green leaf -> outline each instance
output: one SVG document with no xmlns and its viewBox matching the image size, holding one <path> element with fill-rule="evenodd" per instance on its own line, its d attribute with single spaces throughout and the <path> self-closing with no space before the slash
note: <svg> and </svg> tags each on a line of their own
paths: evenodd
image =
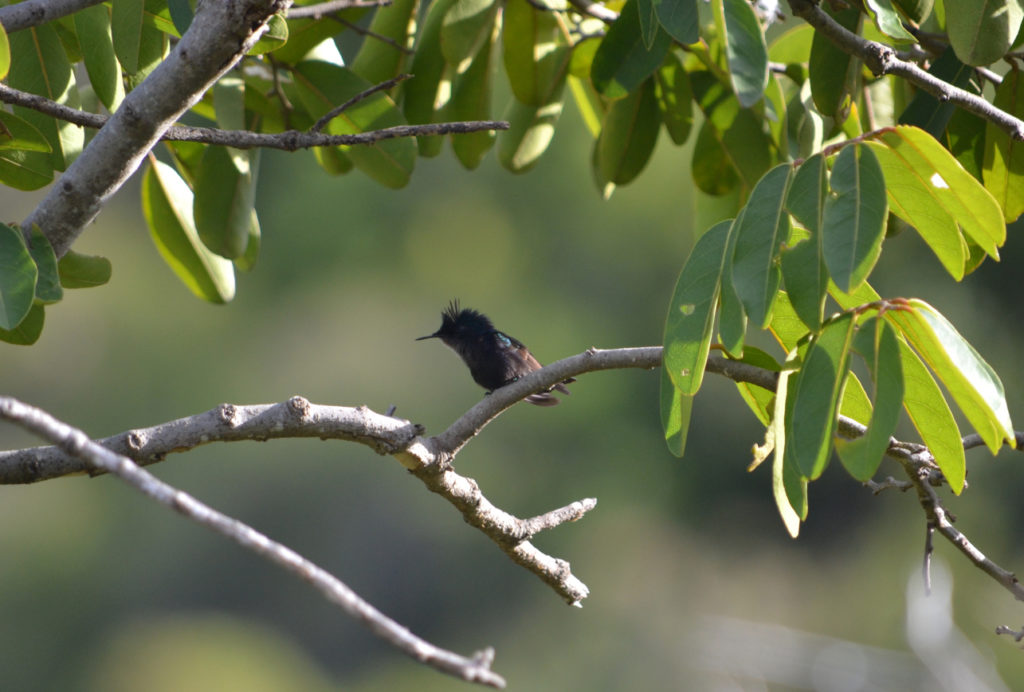
<svg viewBox="0 0 1024 692">
<path fill-rule="evenodd" d="M 489 41 L 500 4 L 495 0 L 456 0 L 443 19 L 440 36 L 441 49 L 446 61 L 459 71 L 463 70 L 462 62 L 469 60 L 478 53 L 485 42 Z"/>
<path fill-rule="evenodd" d="M 58 271 L 62 287 L 68 289 L 89 288 L 106 284 L 110 280 L 112 273 L 112 265 L 106 257 L 85 255 L 69 249 L 58 263 Z"/>
<path fill-rule="evenodd" d="M 175 28 L 180 35 L 185 33 L 191 24 L 194 14 L 191 6 L 188 0 L 166 0 L 167 8 Z"/>
<path fill-rule="evenodd" d="M 637 8 L 640 25 L 641 34 L 645 49 L 650 50 L 653 45 L 660 27 L 652 0 L 637 0 Z"/>
<path fill-rule="evenodd" d="M 878 469 L 897 425 L 903 401 L 903 378 L 899 342 L 893 328 L 881 318 L 873 317 L 860 326 L 853 346 L 864 358 L 868 365 L 873 384 L 872 413 L 865 436 L 854 440 L 836 439 L 836 450 L 845 468 L 856 479 L 863 482 L 869 480 Z"/>
<path fill-rule="evenodd" d="M 658 106 L 654 91 L 653 81 L 649 80 L 640 88 L 625 98 L 613 102 L 606 113 L 600 136 L 595 144 L 596 152 L 596 163 L 603 180 L 619 185 L 632 181 L 646 165 L 653 151 L 657 139 L 659 118 Z"/>
<path fill-rule="evenodd" d="M 84 61 L 89 80 L 99 100 L 111 112 L 115 111 L 124 97 L 124 91 L 121 68 L 114 51 L 111 26 L 111 9 L 105 5 L 95 5 L 76 12 L 73 16 L 76 30 L 82 48 Z"/>
<path fill-rule="evenodd" d="M 428 9 L 410 66 L 413 77 L 401 84 L 403 114 L 409 124 L 427 124 L 435 122 L 437 101 L 445 64 L 440 42 L 441 25 L 445 15 L 456 0 L 434 0 Z M 435 156 L 439 153 L 443 139 L 436 137 L 420 137 L 418 141 L 420 156 Z"/>
<path fill-rule="evenodd" d="M 674 385 L 684 395 L 693 396 L 700 388 L 709 351 L 724 257 L 732 221 L 723 221 L 711 228 L 697 241 L 678 279 L 669 308 L 665 326 L 663 363 Z"/>
<path fill-rule="evenodd" d="M 919 25 L 931 14 L 935 0 L 894 0 L 894 4 L 912 21 Z"/>
<path fill-rule="evenodd" d="M 660 65 L 671 44 L 671 38 L 665 31 L 659 31 L 651 48 L 645 47 L 641 34 L 636 0 L 627 0 L 618 18 L 608 29 L 598 48 L 592 62 L 591 77 L 594 86 L 600 94 L 610 99 L 619 99 L 635 91 Z"/>
<path fill-rule="evenodd" d="M 741 106 L 748 109 L 760 100 L 768 83 L 768 54 L 763 30 L 751 5 L 745 0 L 719 0 L 725 34 L 726 54 L 733 89 Z"/>
<path fill-rule="evenodd" d="M 774 306 L 772 318 L 769 327 L 772 334 L 783 348 L 788 352 L 795 348 L 799 341 L 808 335 L 808 330 L 793 307 L 788 295 L 785 291 L 779 291 Z"/>
<path fill-rule="evenodd" d="M 955 109 L 944 132 L 943 140 L 946 147 L 962 166 L 977 180 L 983 180 L 984 153 L 986 141 L 986 121 L 977 115 L 961 109 Z"/>
<path fill-rule="evenodd" d="M 826 198 L 822 231 L 822 247 L 826 265 L 833 279 L 841 290 L 848 292 L 861 284 L 871 272 L 879 256 L 884 235 L 887 211 L 884 177 L 877 159 L 870 148 L 858 145 L 844 147 L 836 159 L 829 182 L 833 192 Z"/>
<path fill-rule="evenodd" d="M 247 55 L 254 56 L 261 55 L 278 50 L 286 44 L 289 38 L 289 27 L 286 19 L 280 14 L 273 14 L 267 22 L 267 30 L 249 50 Z"/>
<path fill-rule="evenodd" d="M 886 146 L 913 175 L 905 178 L 903 182 L 914 185 L 918 191 L 926 191 L 935 205 L 958 223 L 964 233 L 975 241 L 994 259 L 998 259 L 998 247 L 1004 243 L 1006 230 L 1002 212 L 994 198 L 960 165 L 944 147 L 922 130 L 907 126 L 898 126 L 881 132 L 875 139 Z M 929 237 L 922 231 L 922 237 L 931 245 Z M 895 204 L 893 210 L 899 213 Z M 886 171 L 894 167 L 890 164 Z"/>
<path fill-rule="evenodd" d="M 806 481 L 798 478 L 799 474 L 789 461 L 790 457 L 787 453 L 788 442 L 786 436 L 785 413 L 789 382 L 793 372 L 784 370 L 780 375 L 777 389 L 771 430 L 775 450 L 774 454 L 772 479 L 773 495 L 784 525 L 791 537 L 796 538 L 799 532 L 801 518 L 806 518 L 807 512 Z"/>
<path fill-rule="evenodd" d="M 731 280 L 751 322 L 762 329 L 770 322 L 772 305 L 779 287 L 781 276 L 778 258 L 782 245 L 790 236 L 790 222 L 784 206 L 792 168 L 789 164 L 780 164 L 767 173 L 754 187 L 738 225 L 735 252 L 732 260 L 733 270 Z"/>
<path fill-rule="evenodd" d="M 234 260 L 235 267 L 246 272 L 252 271 L 257 262 L 261 247 L 261 230 L 257 213 L 255 209 L 252 209 L 247 243 L 245 253 Z"/>
<path fill-rule="evenodd" d="M 563 109 L 563 97 L 567 74 L 569 50 L 563 47 L 558 50 L 563 58 L 563 68 L 560 79 L 549 85 L 550 92 L 547 96 L 544 104 L 540 106 L 525 105 L 516 98 L 512 98 L 503 118 L 510 123 L 509 129 L 498 133 L 497 140 L 497 155 L 502 166 L 514 173 L 524 172 L 532 168 L 546 150 L 554 134 L 556 124 Z"/>
<path fill-rule="evenodd" d="M 662 426 L 666 443 L 671 453 L 680 459 L 684 454 L 693 402 L 693 397 L 684 395 L 674 386 L 664 366 L 661 370 L 660 409 Z"/>
<path fill-rule="evenodd" d="M 985 188 L 992 194 L 1002 208 L 1005 221 L 1012 224 L 1024 211 L 1024 143 L 1013 139 L 1006 131 L 988 121 L 985 128 L 985 138 L 983 172 Z M 1008 113 L 1017 114 L 1024 113 L 1024 86 L 1020 70 L 1015 67 L 1004 75 L 1002 83 L 996 88 L 994 106 Z"/>
<path fill-rule="evenodd" d="M 60 301 L 64 294 L 59 280 L 57 259 L 52 247 L 37 225 L 33 224 L 30 242 L 29 252 L 38 270 L 37 280 L 35 286 L 35 299 L 44 304 L 50 304 Z"/>
<path fill-rule="evenodd" d="M 492 34 L 492 40 L 484 42 L 478 53 L 463 73 L 456 75 L 452 84 L 451 98 L 446 109 L 446 116 L 456 121 L 476 121 L 491 119 L 492 80 L 491 59 L 496 34 Z M 451 139 L 454 153 L 465 168 L 472 170 L 476 168 L 493 145 L 495 140 L 495 133 L 491 131 L 480 131 L 466 134 L 453 134 Z"/>
<path fill-rule="evenodd" d="M 38 269 L 30 254 L 20 230 L 4 224 L 0 224 L 0 329 L 12 330 L 26 317 L 33 303 L 38 274 Z"/>
<path fill-rule="evenodd" d="M 0 25 L 0 79 L 5 79 L 10 69 L 11 59 L 11 54 L 9 40 L 8 36 L 2 25 Z"/>
<path fill-rule="evenodd" d="M 255 195 L 254 177 L 247 161 L 243 170 L 238 167 L 234 159 L 225 147 L 209 146 L 204 154 L 196 177 L 193 210 L 196 229 L 200 238 L 206 247 L 220 256 L 230 259 L 240 257 L 246 250 Z"/>
<path fill-rule="evenodd" d="M 705 114 L 706 122 L 699 135 L 697 145 L 701 146 L 701 137 L 717 142 L 720 148 L 717 152 L 706 144 L 700 152 L 695 151 L 693 157 L 695 176 L 698 169 L 707 165 L 702 158 L 713 151 L 719 159 L 723 154 L 740 177 L 747 189 L 752 189 L 772 165 L 772 144 L 764 129 L 762 120 L 750 109 L 741 108 L 735 97 L 727 87 L 705 70 L 690 73 L 691 84 L 695 100 Z M 727 191 L 732 187 L 724 186 Z"/>
<path fill-rule="evenodd" d="M 733 272 L 733 262 L 738 228 L 747 209 L 743 207 L 733 222 L 730 230 L 728 244 L 724 256 L 720 294 L 720 308 L 719 331 L 720 340 L 723 347 L 732 358 L 742 358 L 744 351 L 744 345 L 747 322 L 746 313 L 733 284 L 729 279 Z"/>
<path fill-rule="evenodd" d="M 856 85 L 861 63 L 842 50 L 822 33 L 816 32 L 813 39 L 809 65 L 809 77 L 814 104 L 822 115 L 833 117 L 838 122 L 845 120 L 851 94 L 856 92 Z M 839 11 L 833 11 L 826 5 L 821 9 L 831 15 L 837 23 L 854 33 L 859 33 L 860 13 L 856 6 Z"/>
<path fill-rule="evenodd" d="M 987 65 L 1001 58 L 1009 49 L 1017 35 L 1024 15 L 1020 0 L 959 0 L 955 5 L 955 11 L 946 11 L 946 29 L 951 44 L 961 61 L 972 66 Z"/>
<path fill-rule="evenodd" d="M 20 58 L 13 62 L 7 80 L 11 87 L 36 94 L 70 107 L 78 107 L 78 94 L 70 63 L 57 33 L 49 23 L 15 32 L 10 38 L 11 51 Z M 14 113 L 35 127 L 46 137 L 52 149 L 51 164 L 54 169 L 64 170 L 80 152 L 84 142 L 84 132 L 82 128 L 31 109 L 15 106 Z"/>
<path fill-rule="evenodd" d="M 685 45 L 696 43 L 699 39 L 699 18 L 697 4 L 697 0 L 652 0 L 658 20 L 666 32 L 675 40 Z"/>
<path fill-rule="evenodd" d="M 687 139 L 693 124 L 693 97 L 687 73 L 678 57 L 670 51 L 662 65 L 655 73 L 655 94 L 665 129 L 675 145 L 682 145 Z"/>
<path fill-rule="evenodd" d="M 959 428 L 942 391 L 924 364 L 907 344 L 900 342 L 901 367 L 903 372 L 904 396 L 904 406 L 912 422 L 931 453 L 954 493 L 958 494 L 962 491 L 966 476 L 966 459 Z"/>
<path fill-rule="evenodd" d="M 304 61 L 295 67 L 294 75 L 300 98 L 312 117 L 319 118 L 331 109 L 373 86 L 346 68 L 320 61 Z M 407 138 L 395 138 L 374 144 L 340 148 L 362 172 L 387 187 L 400 188 L 408 183 L 415 164 L 416 144 Z M 330 121 L 325 130 L 328 134 L 351 134 L 406 124 L 404 120 L 388 96 L 379 92 L 358 102 Z"/>
<path fill-rule="evenodd" d="M 10 113 L 0 111 L 0 150 L 21 150 L 49 154 L 52 150 L 48 141 L 33 125 Z"/>
<path fill-rule="evenodd" d="M 45 314 L 44 306 L 40 304 L 33 304 L 27 315 L 17 326 L 10 330 L 0 329 L 0 340 L 15 345 L 32 345 L 38 340 L 44 326 Z"/>
<path fill-rule="evenodd" d="M 708 195 L 723 196 L 733 191 L 739 182 L 736 170 L 719 141 L 717 132 L 712 124 L 705 121 L 698 131 L 691 160 L 691 173 L 697 188 Z"/>
<path fill-rule="evenodd" d="M 828 194 L 828 180 L 824 157 L 819 153 L 804 161 L 796 171 L 791 182 L 785 206 L 796 220 L 815 235 L 821 232 L 825 201 Z"/>
<path fill-rule="evenodd" d="M 810 238 L 800 242 L 784 251 L 781 256 L 781 269 L 786 291 L 794 310 L 802 322 L 813 332 L 821 331 L 823 322 L 825 301 L 828 284 L 828 276 L 820 242 L 820 234 L 816 234 Z"/>
<path fill-rule="evenodd" d="M 554 84 L 564 83 L 570 52 L 570 47 L 558 44 L 559 31 L 558 22 L 553 13 L 539 10 L 525 0 L 508 0 L 503 13 L 503 61 L 506 73 L 515 98 L 521 103 L 528 106 L 541 106 L 550 102 Z"/>
<path fill-rule="evenodd" d="M 734 382 L 740 395 L 761 423 L 767 427 L 771 424 L 776 393 L 745 382 Z M 764 351 L 752 346 L 745 346 L 743 357 L 735 360 L 774 372 L 780 372 L 781 366 L 773 357 Z"/>
<path fill-rule="evenodd" d="M 801 64 L 809 61 L 811 48 L 815 31 L 810 25 L 801 24 L 787 30 L 773 39 L 769 49 L 769 61 L 787 64 Z"/>
<path fill-rule="evenodd" d="M 368 34 L 350 66 L 353 72 L 373 84 L 377 84 L 396 77 L 402 70 L 408 58 L 401 48 L 412 46 L 412 41 L 415 31 L 415 19 L 420 0 L 394 0 L 390 5 L 378 7 L 369 28 L 370 34 Z M 381 40 L 377 37 L 389 38 L 391 42 Z"/>
<path fill-rule="evenodd" d="M 128 74 L 137 73 L 139 66 L 140 48 L 145 6 L 144 0 L 119 0 L 112 3 L 111 20 L 112 40 L 114 51 L 121 65 Z"/>
<path fill-rule="evenodd" d="M 844 314 L 831 321 L 811 343 L 801 368 L 791 378 L 785 407 L 786 446 L 784 463 L 793 465 L 804 478 L 813 480 L 820 476 L 828 462 L 836 423 L 837 409 L 843 385 L 847 375 L 850 345 L 853 333 L 854 321 L 851 314 Z"/>
<path fill-rule="evenodd" d="M 1015 435 L 1009 415 L 1002 383 L 989 365 L 940 313 L 920 299 L 910 299 L 910 310 L 890 310 L 884 314 L 901 332 L 941 381 L 994 455 L 1004 442 L 1015 447 Z"/>
<path fill-rule="evenodd" d="M 151 165 L 147 168 L 142 180 L 142 195 L 143 211 L 152 237 L 165 261 L 189 289 L 200 298 L 215 303 L 225 303 L 233 298 L 235 289 L 234 270 L 231 262 L 209 251 L 202 243 L 195 228 L 192 214 L 193 206 L 193 194 L 185 182 L 173 168 L 157 160 L 151 160 Z"/>
<path fill-rule="evenodd" d="M 900 16 L 892 5 L 891 0 L 865 0 L 865 5 L 877 28 L 884 34 L 899 41 L 908 42 L 916 42 L 915 37 L 904 28 Z"/>
<path fill-rule="evenodd" d="M 902 337 L 899 338 L 904 391 L 903 404 L 913 424 L 956 494 L 962 490 L 965 477 L 965 455 L 958 426 L 941 390 L 926 367 Z M 844 294 L 832 285 L 830 289 L 832 295 L 842 308 L 848 310 L 880 299 L 879 294 L 866 282 L 853 294 Z M 886 320 L 890 320 L 898 311 L 885 312 Z"/>
</svg>

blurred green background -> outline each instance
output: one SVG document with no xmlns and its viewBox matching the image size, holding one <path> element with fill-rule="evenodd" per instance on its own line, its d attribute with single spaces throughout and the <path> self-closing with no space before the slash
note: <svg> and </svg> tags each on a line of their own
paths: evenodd
<svg viewBox="0 0 1024 692">
<path fill-rule="evenodd" d="M 810 519 L 796 542 L 787 537 L 771 500 L 769 468 L 745 471 L 762 431 L 728 382 L 711 376 L 698 397 L 686 459 L 671 458 L 660 438 L 656 372 L 620 371 L 584 375 L 557 409 L 514 406 L 461 452 L 456 468 L 479 482 L 490 501 L 519 516 L 531 516 L 585 497 L 599 498 L 598 508 L 582 520 L 536 538 L 540 548 L 566 560 L 593 592 L 582 609 L 569 608 L 535 577 L 518 567 L 394 461 L 353 444 L 302 440 L 210 445 L 150 467 L 155 474 L 321 564 L 413 632 L 461 653 L 496 647 L 495 669 L 517 690 L 1008 689 L 1024 687 L 1024 652 L 992 628 L 1024 623 L 1020 604 L 937 537 L 936 594 L 918 599 L 925 525 L 915 496 L 891 491 L 875 497 L 834 464 L 811 489 Z M 122 191 L 75 248 L 112 259 L 114 279 L 103 288 L 72 292 L 48 313 L 42 340 L 31 349 L 2 345 L 2 389 L 100 437 L 205 411 L 220 403 L 267 403 L 300 394 L 319 404 L 389 406 L 437 434 L 483 395 L 457 357 L 437 343 L 412 340 L 437 329 L 440 309 L 452 298 L 484 311 L 546 363 L 588 348 L 659 344 L 666 303 L 694 236 L 722 213 L 722 203 L 693 196 L 688 151 L 662 144 L 638 182 L 601 202 L 589 173 L 590 140 L 570 108 L 551 151 L 533 172 L 517 178 L 499 169 L 492 155 L 476 173 L 459 169 L 450 153 L 420 162 L 409 189 L 389 192 L 357 174 L 333 180 L 315 168 L 311 154 L 263 153 L 259 192 L 264 252 L 254 272 L 240 276 L 237 299 L 225 307 L 200 303 L 165 268 L 146 234 L 135 185 Z M 145 499 L 113 479 L 76 477 L 0 490 L 0 688 L 7 690 L 450 690 L 470 686 L 414 664 L 295 579 Z M 1023 419 L 1019 271 L 1024 239 L 1014 230 L 1001 265 L 990 263 L 957 287 L 911 232 L 889 240 L 873 281 L 885 296 L 922 296 L 948 316 L 1004 377 L 1012 413 Z M 1024 564 L 1019 457 L 970 452 L 970 490 L 949 504 L 961 527 L 991 557 L 1010 570 Z M 6 192 L 0 199 L 8 219 L 21 219 L 38 198 Z M 36 442 L 5 424 L 0 429 L 4 449 Z M 900 475 L 897 465 L 885 461 L 881 473 Z"/>
</svg>

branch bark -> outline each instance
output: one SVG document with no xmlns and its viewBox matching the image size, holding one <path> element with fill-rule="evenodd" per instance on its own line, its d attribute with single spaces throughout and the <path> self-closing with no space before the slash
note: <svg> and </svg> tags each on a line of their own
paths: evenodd
<svg viewBox="0 0 1024 692">
<path fill-rule="evenodd" d="M 0 8 L 0 23 L 8 34 L 45 23 L 74 13 L 80 10 L 99 3 L 104 0 L 27 0 L 20 3 Z"/>
<path fill-rule="evenodd" d="M 120 107 L 22 224 L 26 232 L 37 223 L 59 257 L 63 256 L 86 226 L 96 217 L 103 206 L 139 166 L 144 157 L 170 126 L 197 101 L 210 86 L 236 63 L 257 40 L 270 16 L 288 7 L 288 0 L 240 0 L 236 2 L 199 2 L 194 20 L 175 47 L 146 80 L 127 95 Z"/>
<path fill-rule="evenodd" d="M 54 418 L 46 412 L 9 397 L 0 397 L 0 416 L 52 442 L 66 454 L 78 460 L 91 470 L 110 473 L 153 500 L 228 538 L 310 584 L 347 614 L 360 621 L 377 635 L 411 657 L 441 671 L 469 681 L 504 689 L 505 680 L 490 670 L 494 650 L 486 649 L 467 658 L 436 646 L 418 637 L 362 599 L 344 583 L 317 565 L 245 524 L 213 509 L 192 496 L 161 481 L 124 456 L 90 440 L 86 434 Z"/>
</svg>

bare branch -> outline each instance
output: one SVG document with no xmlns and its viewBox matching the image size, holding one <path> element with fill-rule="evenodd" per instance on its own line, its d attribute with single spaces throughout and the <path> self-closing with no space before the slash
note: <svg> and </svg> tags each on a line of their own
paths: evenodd
<svg viewBox="0 0 1024 692">
<path fill-rule="evenodd" d="M 196 102 L 210 86 L 241 59 L 264 31 L 268 18 L 289 6 L 288 0 L 240 0 L 234 3 L 204 2 L 198 4 L 194 21 L 170 53 L 141 84 L 127 95 L 121 105 L 23 223 L 24 230 L 37 223 L 51 243 L 58 257 L 63 256 L 86 226 L 96 217 L 103 206 L 134 172 L 168 127 Z"/>
<path fill-rule="evenodd" d="M 373 86 L 357 94 L 343 103 L 330 110 L 323 116 L 310 128 L 310 132 L 319 133 L 331 120 L 339 115 L 351 106 L 380 91 L 389 89 L 400 82 L 413 76 L 410 74 L 400 74 L 395 77 Z"/>
<path fill-rule="evenodd" d="M 0 7 L 0 22 L 8 34 L 72 14 L 80 10 L 102 2 L 104 0 L 27 0 L 21 3 Z"/>
<path fill-rule="evenodd" d="M 275 134 L 265 134 L 242 130 L 233 130 L 175 125 L 166 129 L 159 139 L 165 141 L 185 141 L 232 147 L 242 149 L 267 148 L 291 151 L 315 147 L 368 145 L 389 139 L 409 137 L 461 134 L 486 130 L 506 130 L 510 125 L 505 121 L 466 121 L 458 122 L 397 126 L 355 134 L 329 135 L 316 132 L 301 132 L 293 130 Z M 74 109 L 37 95 L 25 92 L 0 84 L 0 101 L 33 109 L 75 124 L 92 128 L 102 128 L 111 117 Z"/>
<path fill-rule="evenodd" d="M 392 5 L 392 0 L 331 0 L 326 2 L 305 6 L 292 6 L 287 13 L 287 19 L 307 18 L 319 19 L 330 14 L 347 9 L 384 6 Z"/>
<path fill-rule="evenodd" d="M 505 680 L 490 670 L 494 650 L 487 649 L 467 658 L 438 647 L 414 635 L 406 628 L 384 615 L 334 576 L 289 548 L 272 540 L 249 526 L 217 511 L 184 492 L 159 480 L 127 458 L 91 441 L 85 433 L 59 421 L 43 411 L 8 397 L 0 397 L 0 416 L 52 442 L 69 455 L 81 460 L 87 467 L 115 475 L 130 486 L 159 503 L 226 537 L 312 585 L 347 614 L 363 623 L 377 635 L 411 657 L 445 673 L 470 681 L 498 688 L 505 687 Z"/>
<path fill-rule="evenodd" d="M 875 75 L 895 74 L 902 77 L 922 90 L 935 96 L 941 100 L 950 102 L 989 121 L 1009 133 L 1015 139 L 1024 141 L 1024 121 L 994 106 L 983 98 L 937 78 L 912 62 L 900 59 L 892 47 L 860 37 L 840 25 L 811 0 L 788 0 L 793 14 L 804 19 L 818 32 L 847 54 L 860 58 Z"/>
</svg>

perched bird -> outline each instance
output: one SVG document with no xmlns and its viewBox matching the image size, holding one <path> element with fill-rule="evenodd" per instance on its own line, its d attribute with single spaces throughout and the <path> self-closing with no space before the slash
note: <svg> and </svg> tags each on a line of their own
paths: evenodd
<svg viewBox="0 0 1024 692">
<path fill-rule="evenodd" d="M 460 309 L 458 301 L 452 301 L 442 313 L 442 326 L 434 333 L 415 340 L 438 338 L 457 353 L 469 368 L 475 382 L 490 392 L 515 381 L 527 374 L 542 367 L 526 346 L 516 339 L 496 329 L 490 320 L 480 312 L 470 309 Z M 552 406 L 558 404 L 560 400 L 550 393 L 554 389 L 566 394 L 570 393 L 565 385 L 576 380 L 569 378 L 546 391 L 530 395 L 524 400 L 539 406 Z"/>
</svg>

